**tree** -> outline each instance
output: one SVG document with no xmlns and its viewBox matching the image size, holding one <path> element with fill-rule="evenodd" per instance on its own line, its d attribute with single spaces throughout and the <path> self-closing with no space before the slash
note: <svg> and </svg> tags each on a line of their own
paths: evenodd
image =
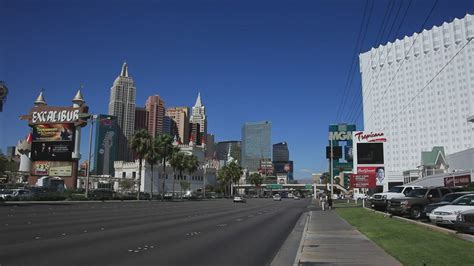
<svg viewBox="0 0 474 266">
<path fill-rule="evenodd" d="M 153 190 L 154 182 L 153 175 L 153 168 L 157 163 L 160 159 L 158 151 L 158 142 L 156 138 L 152 140 L 151 141 L 148 150 L 145 156 L 145 158 L 146 162 L 150 165 L 151 171 L 151 184 L 150 191 L 151 199 L 153 199 Z"/>
<path fill-rule="evenodd" d="M 228 166 L 226 165 L 219 169 L 218 172 L 218 179 L 220 183 L 224 188 L 224 195 L 228 196 L 227 195 L 227 191 L 230 181 L 230 175 L 228 174 L 229 170 Z"/>
<path fill-rule="evenodd" d="M 176 170 L 180 171 L 178 176 L 180 179 L 181 180 L 182 175 L 182 171 L 186 170 L 185 169 L 184 161 L 185 155 L 185 154 L 181 152 L 177 152 L 173 154 L 169 162 L 173 169 L 173 199 L 174 197 L 175 186 L 176 176 Z"/>
<path fill-rule="evenodd" d="M 250 184 L 251 184 L 257 187 L 261 187 L 260 186 L 263 182 L 263 177 L 258 173 L 254 173 L 249 176 L 249 180 Z"/>
<path fill-rule="evenodd" d="M 179 148 L 175 148 L 173 145 L 173 139 L 170 135 L 166 134 L 162 134 L 157 136 L 159 158 L 161 158 L 163 168 L 162 189 L 162 202 L 164 199 L 165 190 L 166 168 L 166 162 L 168 162 L 174 153 L 175 153 L 179 152 Z"/>
<path fill-rule="evenodd" d="M 131 146 L 132 148 L 135 152 L 139 160 L 139 169 L 138 186 L 137 199 L 140 200 L 141 175 L 142 167 L 142 163 L 144 158 L 148 151 L 150 144 L 151 137 L 146 129 L 139 129 L 134 135 L 131 142 Z"/>
<path fill-rule="evenodd" d="M 184 158 L 184 164 L 185 168 L 191 176 L 199 167 L 199 162 L 196 156 L 194 155 L 186 155 Z"/>
<path fill-rule="evenodd" d="M 230 179 L 232 183 L 237 184 L 237 189 L 239 189 L 240 179 L 243 173 L 242 169 L 243 168 L 234 161 L 233 161 L 228 164 L 228 174 Z"/>
<path fill-rule="evenodd" d="M 121 181 L 120 179 L 119 186 L 120 186 L 122 190 L 127 190 L 127 191 L 131 189 L 134 185 L 134 180 L 128 179 L 122 179 Z"/>
</svg>

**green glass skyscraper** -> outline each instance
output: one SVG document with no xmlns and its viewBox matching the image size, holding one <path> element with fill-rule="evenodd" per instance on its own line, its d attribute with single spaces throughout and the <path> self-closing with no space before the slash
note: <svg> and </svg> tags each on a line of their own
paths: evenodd
<svg viewBox="0 0 474 266">
<path fill-rule="evenodd" d="M 271 140 L 271 121 L 263 121 L 259 122 L 245 123 L 242 128 L 242 167 L 246 168 L 250 171 L 258 171 L 260 165 L 260 161 L 264 159 L 271 161 L 271 147 L 272 149 Z"/>
</svg>

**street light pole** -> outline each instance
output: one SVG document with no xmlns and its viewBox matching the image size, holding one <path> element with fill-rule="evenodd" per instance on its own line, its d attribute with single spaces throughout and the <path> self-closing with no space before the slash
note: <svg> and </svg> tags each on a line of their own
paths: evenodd
<svg viewBox="0 0 474 266">
<path fill-rule="evenodd" d="M 92 115 L 90 116 L 91 120 L 90 129 L 89 143 L 89 147 L 88 160 L 86 176 L 86 184 L 85 197 L 88 198 L 89 192 L 89 180 L 91 164 L 91 157 L 92 145 L 92 141 L 93 131 L 94 121 L 97 117 L 96 115 Z"/>
<path fill-rule="evenodd" d="M 330 142 L 330 176 L 331 188 L 330 193 L 331 201 L 333 198 L 333 141 L 331 137 Z"/>
</svg>

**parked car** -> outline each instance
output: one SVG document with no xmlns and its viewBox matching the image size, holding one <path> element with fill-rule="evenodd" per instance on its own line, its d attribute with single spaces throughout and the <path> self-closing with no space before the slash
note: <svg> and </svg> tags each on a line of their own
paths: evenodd
<svg viewBox="0 0 474 266">
<path fill-rule="evenodd" d="M 465 191 L 461 192 L 455 192 L 444 195 L 440 200 L 440 202 L 430 204 L 426 205 L 423 211 L 423 215 L 427 217 L 429 217 L 430 213 L 435 209 L 444 206 L 448 205 L 455 200 L 462 196 L 469 194 L 474 194 L 474 191 Z"/>
<path fill-rule="evenodd" d="M 28 200 L 32 199 L 33 196 L 30 190 L 24 189 L 15 189 L 13 193 L 13 200 Z"/>
<path fill-rule="evenodd" d="M 460 197 L 448 205 L 437 208 L 431 212 L 430 216 L 430 220 L 434 223 L 439 224 L 449 225 L 453 225 L 457 219 L 457 215 L 464 211 L 470 210 L 474 210 L 474 194 L 468 194 Z"/>
<path fill-rule="evenodd" d="M 13 199 L 13 195 L 14 191 L 10 189 L 1 189 L 0 192 L 0 199 L 5 200 L 9 200 Z"/>
<path fill-rule="evenodd" d="M 392 198 L 390 201 L 389 199 L 387 209 L 391 214 L 400 215 L 409 215 L 413 219 L 420 219 L 422 216 L 424 207 L 429 204 L 439 202 L 442 196 L 452 192 L 451 188 L 443 187 L 431 187 L 427 188 L 417 188 L 413 190 L 405 197 L 397 198 Z"/>
<path fill-rule="evenodd" d="M 279 194 L 275 194 L 273 197 L 273 200 L 276 201 L 281 201 L 281 196 Z"/>
<path fill-rule="evenodd" d="M 236 203 L 246 203 L 246 201 L 244 197 L 239 195 L 240 196 L 234 196 L 233 202 Z"/>
<path fill-rule="evenodd" d="M 474 233 L 474 210 L 468 210 L 462 212 L 457 215 L 456 220 L 454 224 L 455 229 L 459 232 L 466 233 Z"/>
<path fill-rule="evenodd" d="M 387 192 L 377 193 L 373 194 L 370 198 L 370 204 L 371 208 L 379 210 L 386 210 L 387 205 L 389 200 L 393 198 L 398 198 L 406 196 L 410 192 L 414 189 L 419 188 L 423 188 L 420 186 L 395 186 L 386 191 Z"/>
</svg>

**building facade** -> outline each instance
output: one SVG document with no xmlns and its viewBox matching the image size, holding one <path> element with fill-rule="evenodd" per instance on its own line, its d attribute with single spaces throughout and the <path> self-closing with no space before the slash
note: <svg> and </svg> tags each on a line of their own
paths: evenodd
<svg viewBox="0 0 474 266">
<path fill-rule="evenodd" d="M 207 135 L 207 118 L 206 114 L 205 107 L 202 103 L 200 93 L 198 93 L 198 97 L 197 97 L 195 105 L 192 108 L 192 113 L 190 119 L 190 123 L 197 124 L 199 124 L 199 131 L 201 138 L 199 141 L 203 141 L 201 142 L 206 143 L 205 139 Z"/>
<path fill-rule="evenodd" d="M 260 161 L 266 159 L 271 160 L 271 121 L 264 121 L 263 122 L 245 123 L 242 128 L 242 167 L 247 169 L 251 172 L 257 172 L 260 166 Z"/>
<path fill-rule="evenodd" d="M 92 173 L 96 175 L 114 175 L 114 161 L 117 160 L 118 142 L 118 131 L 117 118 L 113 116 L 100 114 L 102 115 L 98 115 L 95 126 L 95 142 L 93 162 L 92 169 Z"/>
<path fill-rule="evenodd" d="M 385 147 L 385 164 L 388 181 L 403 182 L 403 171 L 407 169 L 415 169 L 420 161 L 421 151 L 427 151 L 436 146 L 444 146 L 446 154 L 450 154 L 474 147 L 474 132 L 471 124 L 467 122 L 467 118 L 473 115 L 474 89 L 474 42 L 466 43 L 474 37 L 474 17 L 468 14 L 464 18 L 443 24 L 402 39 L 387 43 L 360 55 L 360 66 L 362 77 L 363 111 L 365 131 L 384 131 L 388 140 Z"/>
<path fill-rule="evenodd" d="M 120 75 L 115 80 L 111 89 L 108 114 L 117 117 L 117 123 L 123 135 L 119 140 L 118 160 L 131 161 L 133 156 L 129 144 L 135 131 L 135 106 L 136 88 L 133 80 L 128 73 L 128 65 L 124 62 Z"/>
<path fill-rule="evenodd" d="M 288 146 L 286 142 L 279 142 L 281 143 L 274 144 L 273 147 L 273 160 L 274 162 L 279 161 L 277 162 L 285 161 L 289 161 L 289 153 Z"/>
<path fill-rule="evenodd" d="M 203 140 L 200 130 L 200 124 L 196 123 L 190 123 L 189 126 L 189 142 L 190 144 L 193 143 L 196 145 L 201 145 L 202 143 L 202 138 Z"/>
<path fill-rule="evenodd" d="M 216 154 L 217 160 L 226 162 L 229 161 L 230 157 L 232 157 L 232 159 L 237 160 L 240 165 L 241 163 L 241 141 L 221 141 L 223 142 L 218 142 L 216 146 Z"/>
<path fill-rule="evenodd" d="M 206 147 L 205 156 L 210 159 L 216 157 L 216 151 L 215 136 L 212 134 L 207 134 L 206 139 L 205 137 L 206 142 L 205 143 Z"/>
<path fill-rule="evenodd" d="M 141 107 L 136 107 L 135 110 L 135 130 L 142 129 L 148 130 L 147 128 L 148 122 L 147 124 L 148 114 L 145 108 Z"/>
<path fill-rule="evenodd" d="M 164 133 L 164 127 L 165 107 L 165 103 L 162 98 L 158 95 L 149 96 L 146 101 L 145 108 L 148 115 L 147 126 L 149 134 L 154 138 L 156 136 Z"/>
<path fill-rule="evenodd" d="M 166 115 L 170 120 L 170 135 L 174 136 L 178 136 L 181 143 L 185 144 L 189 143 L 189 107 L 172 107 L 167 109 L 166 110 Z"/>
</svg>

